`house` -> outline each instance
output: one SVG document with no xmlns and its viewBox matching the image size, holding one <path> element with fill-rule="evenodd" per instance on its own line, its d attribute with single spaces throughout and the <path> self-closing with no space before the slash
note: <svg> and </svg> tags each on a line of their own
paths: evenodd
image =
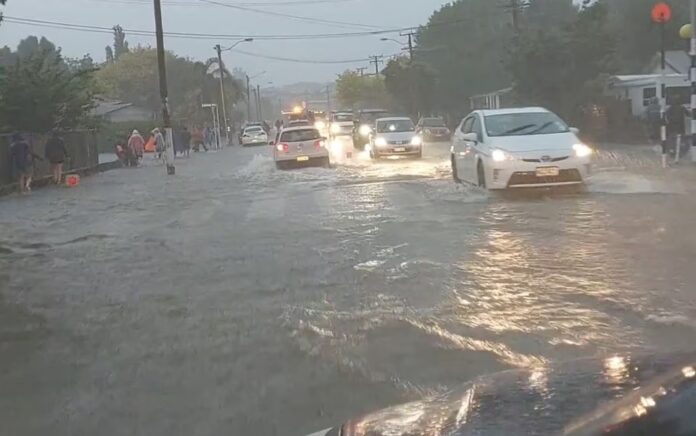
<svg viewBox="0 0 696 436">
<path fill-rule="evenodd" d="M 94 117 L 100 118 L 105 121 L 114 123 L 137 122 L 147 121 L 156 119 L 156 114 L 150 110 L 136 106 L 134 104 L 119 101 L 98 99 L 95 103 L 95 105 L 90 114 Z"/>
<path fill-rule="evenodd" d="M 665 56 L 665 73 L 663 82 L 661 59 L 661 54 L 657 54 L 646 67 L 643 74 L 613 76 L 608 80 L 606 94 L 622 100 L 629 101 L 632 115 L 643 118 L 647 113 L 647 108 L 652 100 L 661 96 L 659 90 L 664 82 L 667 104 L 688 104 L 690 100 L 690 86 L 689 73 L 691 62 L 688 54 L 683 51 L 666 51 Z"/>
</svg>

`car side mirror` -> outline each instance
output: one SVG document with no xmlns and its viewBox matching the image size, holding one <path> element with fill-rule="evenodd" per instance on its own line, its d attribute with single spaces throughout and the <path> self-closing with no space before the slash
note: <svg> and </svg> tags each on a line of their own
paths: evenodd
<svg viewBox="0 0 696 436">
<path fill-rule="evenodd" d="M 273 146 L 275 145 L 275 141 L 272 140 L 268 142 L 268 145 Z"/>
<path fill-rule="evenodd" d="M 578 135 L 580 134 L 580 130 L 578 128 L 574 127 L 570 127 L 569 129 L 573 134 Z"/>
<path fill-rule="evenodd" d="M 462 139 L 466 141 L 478 143 L 479 142 L 479 138 L 478 134 L 474 132 L 469 132 L 471 133 L 465 133 L 462 137 Z"/>
</svg>

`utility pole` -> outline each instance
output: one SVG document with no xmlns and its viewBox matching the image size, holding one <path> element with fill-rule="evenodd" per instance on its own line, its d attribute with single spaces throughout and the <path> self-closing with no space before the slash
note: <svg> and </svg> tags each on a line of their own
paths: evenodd
<svg viewBox="0 0 696 436">
<path fill-rule="evenodd" d="M 328 85 L 326 86 L 327 106 L 327 115 L 331 116 L 330 115 L 332 111 L 331 103 L 330 86 Z"/>
<path fill-rule="evenodd" d="M 691 105 L 690 109 L 691 125 L 691 146 L 690 150 L 691 154 L 691 160 L 696 163 L 696 0 L 690 0 L 690 6 L 691 36 L 690 52 L 691 62 L 690 76 L 691 86 Z"/>
<path fill-rule="evenodd" d="M 375 65 L 375 76 L 379 78 L 379 64 L 384 62 L 381 59 L 385 56 L 381 55 L 378 55 L 380 56 L 375 55 L 370 57 L 371 59 L 370 63 Z"/>
<path fill-rule="evenodd" d="M 356 69 L 357 71 L 358 73 L 359 71 L 360 77 L 362 77 L 364 76 L 364 72 L 368 69 L 365 67 L 361 67 Z"/>
<path fill-rule="evenodd" d="M 263 122 L 263 113 L 261 105 L 261 96 L 260 85 L 257 84 L 257 102 L 258 120 L 259 122 Z"/>
<path fill-rule="evenodd" d="M 173 135 L 169 110 L 167 81 L 164 42 L 162 21 L 161 0 L 154 0 L 154 7 L 156 34 L 158 65 L 160 92 L 162 107 L 163 127 L 165 131 L 165 150 L 163 154 L 167 170 L 168 175 L 175 175 L 173 140 Z"/>
<path fill-rule="evenodd" d="M 251 98 L 252 98 L 250 86 L 250 78 L 247 73 L 246 77 L 247 97 L 247 121 L 251 121 L 252 116 L 251 111 Z"/>
<path fill-rule="evenodd" d="M 226 145 L 229 146 L 229 135 L 228 120 L 226 110 L 226 105 L 224 89 L 224 67 L 221 54 L 222 50 L 220 44 L 215 45 L 215 50 L 217 51 L 219 72 L 220 78 L 219 77 L 220 85 L 220 92 L 221 102 L 224 124 L 225 131 Z"/>
<path fill-rule="evenodd" d="M 408 45 L 409 57 L 412 62 L 414 58 L 414 53 L 413 38 L 416 34 L 415 32 L 411 31 L 412 32 L 404 33 L 399 34 L 402 36 L 407 36 L 408 38 Z"/>
</svg>

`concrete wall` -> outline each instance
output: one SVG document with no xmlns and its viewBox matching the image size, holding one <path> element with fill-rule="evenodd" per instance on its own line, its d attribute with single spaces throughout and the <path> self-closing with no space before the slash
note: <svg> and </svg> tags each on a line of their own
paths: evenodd
<svg viewBox="0 0 696 436">
<path fill-rule="evenodd" d="M 68 132 L 61 135 L 64 139 L 70 158 L 65 164 L 65 172 L 78 172 L 82 173 L 96 171 L 99 164 L 95 131 L 78 131 L 76 132 Z M 10 161 L 10 152 L 11 134 L 0 134 L 0 194 L 15 189 L 16 175 Z M 24 139 L 29 143 L 35 153 L 43 157 L 47 136 L 28 133 L 23 135 Z M 39 182 L 50 175 L 49 164 L 43 160 L 35 163 L 34 178 Z"/>
</svg>

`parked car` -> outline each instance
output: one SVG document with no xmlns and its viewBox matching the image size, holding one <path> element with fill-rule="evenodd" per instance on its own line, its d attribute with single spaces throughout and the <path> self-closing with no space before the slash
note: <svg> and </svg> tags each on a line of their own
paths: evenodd
<svg viewBox="0 0 696 436">
<path fill-rule="evenodd" d="M 498 189 L 582 185 L 590 172 L 593 150 L 578 139 L 576 129 L 571 128 L 557 115 L 543 108 L 532 107 L 515 109 L 481 110 L 474 111 L 464 119 L 454 133 L 451 149 L 451 163 L 454 180 L 469 182 L 488 189 Z"/>
<path fill-rule="evenodd" d="M 265 145 L 269 142 L 268 135 L 262 126 L 251 126 L 244 129 L 241 139 L 241 143 L 243 146 L 258 145 Z"/>
</svg>

